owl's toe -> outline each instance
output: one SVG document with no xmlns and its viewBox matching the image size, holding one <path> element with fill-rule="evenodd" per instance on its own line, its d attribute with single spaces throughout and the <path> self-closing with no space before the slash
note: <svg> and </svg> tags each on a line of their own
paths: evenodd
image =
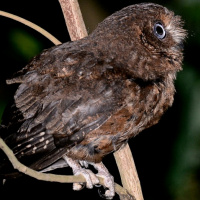
<svg viewBox="0 0 200 200">
<path fill-rule="evenodd" d="M 114 183 L 114 179 L 113 177 L 109 172 L 102 162 L 100 163 L 91 163 L 95 168 L 99 172 L 96 174 L 99 178 L 100 177 L 104 179 L 104 186 L 106 189 L 105 194 L 102 194 L 102 192 L 99 193 L 101 197 L 105 198 L 106 199 L 111 199 L 113 198 L 115 194 Z"/>
<path fill-rule="evenodd" d="M 86 181 L 86 186 L 88 189 L 92 189 L 93 187 L 93 185 L 95 185 L 99 183 L 99 181 L 97 177 L 95 175 L 91 170 L 82 168 L 81 167 L 75 170 L 77 171 L 75 172 L 74 173 L 75 176 L 80 175 L 84 176 L 84 177 Z M 83 188 L 81 187 L 79 186 L 82 186 L 82 183 L 77 183 L 75 184 L 74 182 L 73 189 L 76 190 L 80 190 Z M 80 187 L 80 189 L 78 188 Z"/>
<path fill-rule="evenodd" d="M 84 176 L 86 182 L 86 186 L 88 189 L 92 189 L 93 187 L 93 185 L 95 185 L 99 183 L 99 181 L 95 174 L 90 170 L 88 169 L 82 168 L 78 161 L 74 160 L 73 159 L 66 156 L 63 156 L 64 159 L 67 163 L 72 169 L 73 170 L 73 174 L 76 176 L 80 175 Z M 76 190 L 80 190 L 84 188 L 84 183 L 73 183 L 73 189 Z"/>
</svg>

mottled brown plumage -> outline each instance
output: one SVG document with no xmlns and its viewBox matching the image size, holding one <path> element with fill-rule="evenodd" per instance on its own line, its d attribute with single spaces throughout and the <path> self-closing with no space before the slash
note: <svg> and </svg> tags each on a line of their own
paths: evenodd
<svg viewBox="0 0 200 200">
<path fill-rule="evenodd" d="M 115 13 L 107 18 L 87 37 L 78 41 L 66 43 L 46 50 L 36 57 L 14 78 L 7 81 L 7 84 L 20 83 L 14 97 L 15 103 L 14 111 L 9 123 L 2 121 L 1 135 L 14 152 L 17 158 L 34 169 L 41 170 L 50 166 L 65 155 L 75 160 L 99 163 L 105 155 L 117 150 L 125 144 L 129 139 L 145 129 L 157 123 L 168 107 L 172 105 L 175 90 L 174 81 L 177 72 L 181 70 L 182 58 L 182 44 L 186 34 L 179 16 L 174 16 L 174 13 L 159 5 L 149 3 L 129 6 Z M 107 198 L 112 198 L 113 194 L 109 194 Z"/>
</svg>

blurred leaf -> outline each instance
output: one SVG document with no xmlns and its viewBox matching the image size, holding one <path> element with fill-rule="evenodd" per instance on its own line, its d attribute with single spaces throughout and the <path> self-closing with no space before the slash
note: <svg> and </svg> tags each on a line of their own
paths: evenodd
<svg viewBox="0 0 200 200">
<path fill-rule="evenodd" d="M 12 29 L 12 32 L 10 32 L 10 40 L 12 44 L 13 49 L 15 52 L 17 54 L 24 58 L 28 61 L 34 56 L 40 53 L 43 48 L 42 44 L 35 38 L 31 35 L 26 32 L 26 31 L 18 29 Z"/>
<path fill-rule="evenodd" d="M 183 0 L 181 0 L 181 2 L 178 4 L 174 4 L 174 8 L 175 6 L 177 11 L 178 9 L 178 12 L 182 17 L 185 22 L 185 26 L 188 31 L 189 35 L 188 36 L 188 40 L 189 38 L 190 42 L 194 42 L 200 44 L 200 36 L 199 38 L 200 32 L 199 24 L 200 20 L 200 0 L 192 0 L 194 1 L 189 0 L 185 0 L 185 2 L 183 2 Z"/>
<path fill-rule="evenodd" d="M 200 194 L 200 181 L 195 174 L 197 174 L 197 170 L 200 166 L 200 102 L 200 75 L 193 67 L 189 66 L 184 66 L 184 70 L 179 74 L 177 82 L 177 90 L 181 96 L 182 104 L 182 109 L 180 125 L 180 130 L 174 149 L 173 153 L 174 159 L 173 165 L 168 178 L 168 185 L 172 195 L 173 199 L 180 200 L 188 200 L 186 199 L 195 200 L 199 200 Z"/>
</svg>

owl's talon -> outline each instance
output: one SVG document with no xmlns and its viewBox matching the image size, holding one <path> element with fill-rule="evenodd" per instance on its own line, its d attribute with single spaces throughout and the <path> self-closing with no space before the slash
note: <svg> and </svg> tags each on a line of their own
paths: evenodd
<svg viewBox="0 0 200 200">
<path fill-rule="evenodd" d="M 79 161 L 79 163 L 80 163 L 82 167 L 88 168 L 88 163 L 85 161 Z"/>
<path fill-rule="evenodd" d="M 106 194 L 105 196 L 104 192 L 102 192 L 101 186 L 98 190 L 99 196 L 104 199 L 107 199 Z"/>
<path fill-rule="evenodd" d="M 99 183 L 99 180 L 98 179 L 91 170 L 82 168 L 80 168 L 82 167 L 78 168 L 76 172 L 74 172 L 74 174 L 75 176 L 80 175 L 84 176 L 84 177 L 86 181 L 86 186 L 88 189 L 92 189 L 93 187 L 93 185 L 95 185 Z"/>
<path fill-rule="evenodd" d="M 84 176 L 86 183 L 86 188 L 91 189 L 93 188 L 93 185 L 99 184 L 99 181 L 95 174 L 90 170 L 88 169 L 82 168 L 78 161 L 74 160 L 70 158 L 65 155 L 64 157 L 63 155 L 63 158 L 68 164 L 72 169 L 75 176 L 80 175 Z M 84 183 L 74 183 L 73 185 L 73 189 L 75 190 L 79 190 L 83 189 L 82 184 Z"/>
<path fill-rule="evenodd" d="M 78 191 L 79 191 L 85 188 L 86 184 L 87 183 L 73 183 L 73 190 Z"/>
<path fill-rule="evenodd" d="M 94 184 L 96 185 L 94 186 L 99 188 L 103 186 L 100 184 Z"/>
<path fill-rule="evenodd" d="M 99 188 L 98 187 L 98 192 L 100 197 L 104 199 L 112 199 L 113 197 L 110 193 L 110 191 L 106 188 L 104 187 L 105 192 L 101 190 L 103 189 Z"/>
<path fill-rule="evenodd" d="M 107 189 L 105 193 L 105 194 L 100 193 L 100 195 L 102 198 L 111 199 L 113 198 L 115 194 L 114 185 L 114 180 L 113 176 L 111 176 L 107 169 L 103 164 L 102 162 L 100 163 L 88 163 L 92 165 L 93 165 L 96 170 L 98 171 L 97 176 L 90 170 L 88 169 L 82 168 L 78 161 L 74 160 L 73 159 L 68 157 L 66 155 L 62 157 L 72 169 L 75 176 L 80 175 L 84 176 L 86 183 L 86 187 L 89 189 L 93 188 L 93 186 L 99 184 L 99 179 L 96 177 L 98 176 L 104 179 L 104 185 Z M 75 190 L 79 190 L 83 189 L 82 184 L 83 183 L 74 183 L 73 185 L 73 189 Z"/>
<path fill-rule="evenodd" d="M 104 180 L 104 188 L 106 188 L 106 190 L 105 194 L 102 194 L 100 190 L 99 192 L 100 196 L 103 198 L 108 199 L 112 199 L 114 197 L 115 193 L 114 184 L 114 180 L 113 176 L 109 173 L 107 169 L 103 164 L 102 162 L 100 163 L 89 163 L 91 164 L 96 168 L 94 169 L 98 170 L 97 176 L 103 178 Z"/>
</svg>

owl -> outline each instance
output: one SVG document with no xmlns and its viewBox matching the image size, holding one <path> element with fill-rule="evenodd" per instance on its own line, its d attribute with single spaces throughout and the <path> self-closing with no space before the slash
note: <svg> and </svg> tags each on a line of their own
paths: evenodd
<svg viewBox="0 0 200 200">
<path fill-rule="evenodd" d="M 115 196 L 114 185 L 114 180 L 102 162 L 104 156 L 121 148 L 133 137 L 145 129 L 157 123 L 163 114 L 172 104 L 175 91 L 174 82 L 177 72 L 182 69 L 183 51 L 183 43 L 186 35 L 181 18 L 163 6 L 151 3 L 143 3 L 126 7 L 108 17 L 87 37 L 77 41 L 64 43 L 45 50 L 37 56 L 11 79 L 7 80 L 7 84 L 19 84 L 14 96 L 14 104 L 5 111 L 0 130 L 0 136 L 12 150 L 19 161 L 37 171 L 50 171 L 56 168 L 70 166 L 74 175 L 82 174 L 86 180 L 86 187 L 90 188 L 99 183 L 96 175 L 104 178 L 106 188 L 105 195 L 106 199 L 111 199 Z M 0 162 L 0 171 L 1 177 L 17 176 L 7 158 L 1 153 Z M 73 189 L 79 191 L 82 187 L 82 183 L 73 183 Z M 99 172 L 95 174 L 86 167 L 91 164 Z"/>
</svg>

